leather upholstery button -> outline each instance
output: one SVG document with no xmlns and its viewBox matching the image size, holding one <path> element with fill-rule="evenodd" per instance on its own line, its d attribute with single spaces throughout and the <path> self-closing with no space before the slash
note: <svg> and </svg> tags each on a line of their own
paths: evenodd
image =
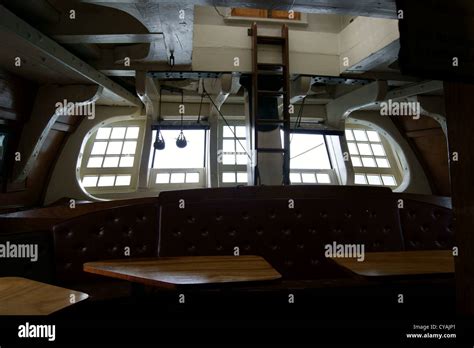
<svg viewBox="0 0 474 348">
<path fill-rule="evenodd" d="M 291 229 L 283 229 L 282 232 L 285 236 L 290 236 L 291 234 Z"/>
</svg>

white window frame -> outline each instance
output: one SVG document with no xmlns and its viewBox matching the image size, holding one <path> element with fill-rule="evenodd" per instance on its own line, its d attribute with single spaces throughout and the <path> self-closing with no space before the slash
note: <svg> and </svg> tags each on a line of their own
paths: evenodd
<svg viewBox="0 0 474 348">
<path fill-rule="evenodd" d="M 390 187 L 392 190 L 397 188 L 403 183 L 403 176 L 400 163 L 396 155 L 392 146 L 386 138 L 378 131 L 370 127 L 363 125 L 349 123 L 351 124 L 346 124 L 346 130 L 357 130 L 372 131 L 377 133 L 380 139 L 380 142 L 370 141 L 357 141 L 354 136 L 354 140 L 347 139 L 346 133 L 345 137 L 348 148 L 350 143 L 354 143 L 358 148 L 358 144 L 367 144 L 370 146 L 373 144 L 381 144 L 386 156 L 369 155 L 357 155 L 349 154 L 354 173 L 354 184 L 357 185 Z M 353 156 L 360 157 L 362 162 L 362 157 L 375 159 L 386 159 L 388 162 L 390 167 L 388 168 L 376 166 L 377 167 L 370 167 L 354 165 Z M 383 177 L 390 176 L 396 181 L 396 185 L 385 185 L 383 182 Z M 381 185 L 369 184 L 369 177 L 375 177 L 378 176 L 382 183 Z M 365 177 L 365 183 L 356 183 L 356 176 Z"/>
<path fill-rule="evenodd" d="M 233 165 L 231 164 L 223 164 L 222 161 L 219 161 L 219 154 L 218 157 L 218 163 L 217 167 L 218 175 L 218 187 L 228 187 L 243 186 L 247 186 L 249 182 L 248 173 L 248 163 L 244 165 L 238 164 Z M 235 127 L 246 127 L 244 120 L 227 120 L 227 123 L 220 120 L 218 123 L 218 151 L 223 151 L 223 145 L 225 140 L 235 139 L 234 137 L 230 137 L 224 138 L 224 127 L 228 126 Z M 223 177 L 224 173 L 236 173 L 236 182 L 230 183 L 223 182 Z M 246 173 L 247 177 L 247 182 L 237 182 L 237 173 Z M 247 135 L 246 131 L 246 138 L 238 138 L 241 144 L 247 149 L 248 148 Z M 236 151 L 235 154 L 242 154 L 245 152 L 243 151 Z M 236 145 L 236 148 L 240 146 L 238 141 L 234 140 Z M 248 155 L 248 151 L 244 154 Z"/>
<path fill-rule="evenodd" d="M 324 144 L 328 157 L 331 169 L 291 169 L 291 158 L 290 161 L 290 181 L 291 185 L 339 185 L 339 181 L 334 166 L 334 156 L 329 152 L 331 151 L 326 134 L 315 133 L 311 135 L 321 135 L 324 139 Z M 291 181 L 291 175 L 300 174 L 301 179 L 304 174 L 314 174 L 315 180 L 316 182 L 311 183 L 309 182 L 303 182 L 303 180 L 300 182 Z M 329 176 L 330 182 L 318 182 L 317 177 L 318 174 L 324 174 Z M 290 145 L 290 157 L 292 156 L 291 147 L 291 142 Z M 294 132 L 295 135 L 299 133 Z M 303 133 L 306 134 L 312 134 L 310 133 Z M 291 133 L 290 136 L 291 139 Z"/>
<path fill-rule="evenodd" d="M 139 171 L 142 156 L 144 132 L 144 126 L 143 122 L 135 121 L 120 121 L 102 125 L 89 137 L 83 151 L 79 172 L 81 185 L 86 192 L 94 196 L 100 196 L 101 194 L 135 192 L 138 183 Z M 96 141 L 102 141 L 96 138 L 98 133 L 101 128 L 118 128 L 121 127 L 138 127 L 139 131 L 136 139 L 130 139 L 130 141 L 137 141 L 134 156 L 134 162 L 132 167 L 88 168 L 87 166 L 91 157 L 96 157 L 92 153 L 93 146 Z M 117 177 L 122 176 L 127 176 L 130 175 L 130 185 L 122 186 L 105 186 L 101 187 L 97 185 L 87 187 L 83 185 L 84 178 L 98 176 L 100 181 L 100 177 L 109 176 L 115 176 L 114 183 Z M 109 143 L 115 140 L 110 138 L 103 141 Z M 103 155 L 104 161 L 106 157 L 115 157 L 112 155 Z M 124 138 L 122 141 L 129 140 Z"/>
<path fill-rule="evenodd" d="M 208 153 L 209 141 L 208 137 L 209 129 L 202 129 L 206 138 L 204 145 L 205 146 L 204 151 L 203 167 L 199 168 L 149 168 L 149 174 L 148 187 L 153 190 L 160 191 L 201 188 L 207 187 L 207 170 L 206 166 L 208 161 L 204 164 L 204 159 L 208 157 Z M 196 183 L 171 183 L 171 175 L 175 173 L 184 173 L 185 175 L 193 173 L 199 173 L 199 181 Z M 170 182 L 166 184 L 164 183 L 156 183 L 157 175 L 164 173 L 170 173 Z M 149 164 L 151 167 L 154 150 L 153 145 L 156 138 L 152 136 L 152 139 Z M 167 146 L 177 146 L 173 143 L 169 144 L 167 143 Z"/>
</svg>

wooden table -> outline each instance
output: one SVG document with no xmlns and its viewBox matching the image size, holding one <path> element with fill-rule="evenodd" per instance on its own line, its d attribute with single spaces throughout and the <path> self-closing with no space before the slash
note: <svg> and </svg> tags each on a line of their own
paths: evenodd
<svg viewBox="0 0 474 348">
<path fill-rule="evenodd" d="M 454 273 L 454 257 L 451 250 L 436 250 L 434 251 L 413 251 L 391 252 L 373 252 L 365 253 L 365 259 L 361 263 L 354 258 L 330 258 L 340 266 L 358 275 L 368 277 L 403 276 L 415 275 L 444 274 Z"/>
<path fill-rule="evenodd" d="M 16 277 L 2 277 L 0 280 L 0 315 L 48 315 L 62 309 L 89 298 L 87 294 L 80 292 L 59 287 L 24 278 Z"/>
<path fill-rule="evenodd" d="M 126 259 L 97 262 L 84 263 L 84 271 L 101 275 L 164 288 L 175 288 L 179 285 L 189 285 L 223 283 L 258 281 L 274 280 L 282 277 L 268 262 L 258 256 L 244 255 L 246 256 L 201 256 L 179 257 L 166 257 L 150 259 Z"/>
</svg>

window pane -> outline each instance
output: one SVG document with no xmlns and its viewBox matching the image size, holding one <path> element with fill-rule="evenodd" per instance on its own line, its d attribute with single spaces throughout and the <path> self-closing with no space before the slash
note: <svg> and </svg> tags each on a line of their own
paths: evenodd
<svg viewBox="0 0 474 348">
<path fill-rule="evenodd" d="M 234 138 L 234 136 L 233 132 L 235 128 L 236 127 L 230 126 L 231 127 L 225 126 L 223 126 L 223 137 L 228 138 Z"/>
<path fill-rule="evenodd" d="M 106 157 L 104 161 L 103 166 L 105 168 L 114 168 L 118 167 L 119 159 L 119 157 Z"/>
<path fill-rule="evenodd" d="M 170 173 L 159 173 L 156 175 L 156 179 L 155 183 L 160 184 L 168 184 L 170 179 Z"/>
<path fill-rule="evenodd" d="M 354 167 L 362 167 L 362 163 L 360 157 L 356 156 L 351 156 L 352 163 Z"/>
<path fill-rule="evenodd" d="M 246 138 L 246 127 L 244 126 L 236 126 L 235 128 L 236 136 L 239 138 Z"/>
<path fill-rule="evenodd" d="M 134 161 L 134 157 L 132 156 L 122 156 L 120 162 L 120 167 L 126 168 L 124 167 L 130 168 L 128 167 L 133 167 Z"/>
<path fill-rule="evenodd" d="M 355 184 L 367 184 L 366 176 L 363 174 L 355 174 L 355 176 L 354 180 Z"/>
<path fill-rule="evenodd" d="M 136 150 L 137 142 L 135 141 L 126 141 L 123 146 L 122 153 L 123 154 L 135 154 Z"/>
<path fill-rule="evenodd" d="M 233 140 L 223 140 L 223 151 L 226 152 L 235 152 L 235 141 Z"/>
<path fill-rule="evenodd" d="M 380 144 L 371 144 L 372 149 L 375 156 L 385 156 L 385 152 L 383 146 Z"/>
<path fill-rule="evenodd" d="M 379 142 L 381 141 L 379 135 L 376 131 L 368 131 L 366 132 L 368 137 L 371 142 Z"/>
<path fill-rule="evenodd" d="M 351 155 L 358 155 L 359 153 L 357 147 L 355 143 L 348 143 L 348 148 Z"/>
<path fill-rule="evenodd" d="M 394 176 L 390 175 L 382 175 L 383 184 L 386 186 L 395 186 L 397 185 Z"/>
<path fill-rule="evenodd" d="M 290 151 L 291 155 L 290 168 L 295 169 L 331 169 L 331 166 L 325 143 L 324 136 L 312 134 L 292 134 L 291 137 Z"/>
<path fill-rule="evenodd" d="M 82 183 L 84 187 L 93 187 L 97 186 L 98 176 L 85 176 L 83 179 Z"/>
<path fill-rule="evenodd" d="M 246 140 L 244 139 L 240 139 L 235 141 L 236 151 L 237 152 L 246 153 L 246 145 L 247 147 Z"/>
<path fill-rule="evenodd" d="M 109 139 L 110 134 L 111 132 L 111 128 L 107 127 L 103 127 L 105 128 L 100 128 L 97 132 L 96 139 L 105 140 Z"/>
<path fill-rule="evenodd" d="M 125 137 L 126 127 L 114 127 L 112 131 L 111 137 L 109 138 L 114 139 L 122 139 Z"/>
<path fill-rule="evenodd" d="M 374 158 L 370 157 L 362 157 L 362 160 L 364 167 L 370 167 L 368 168 L 377 167 Z"/>
<path fill-rule="evenodd" d="M 131 175 L 118 175 L 115 182 L 115 186 L 130 186 L 131 180 Z"/>
<path fill-rule="evenodd" d="M 107 155 L 120 154 L 122 154 L 121 153 L 123 142 L 109 142 L 107 149 Z"/>
<path fill-rule="evenodd" d="M 90 157 L 87 166 L 87 168 L 101 168 L 103 159 L 103 157 Z"/>
<path fill-rule="evenodd" d="M 357 142 L 358 141 L 367 141 L 368 139 L 364 130 L 353 130 L 354 136 Z"/>
<path fill-rule="evenodd" d="M 171 183 L 184 183 L 185 181 L 185 173 L 172 173 L 171 176 Z"/>
<path fill-rule="evenodd" d="M 324 173 L 318 173 L 316 174 L 318 183 L 323 184 L 329 183 L 331 182 L 330 177 L 328 174 Z"/>
<path fill-rule="evenodd" d="M 302 179 L 303 183 L 316 183 L 316 178 L 314 173 L 302 173 Z"/>
<path fill-rule="evenodd" d="M 347 142 L 348 141 L 353 141 L 354 139 L 353 135 L 351 130 L 345 130 L 345 134 Z"/>
<path fill-rule="evenodd" d="M 247 164 L 247 160 L 248 158 L 246 154 L 241 154 L 243 155 L 237 155 L 236 157 L 238 166 L 239 165 L 245 165 Z"/>
<path fill-rule="evenodd" d="M 137 139 L 138 137 L 140 128 L 138 127 L 129 127 L 127 128 L 126 139 Z"/>
<path fill-rule="evenodd" d="M 368 173 L 367 178 L 369 185 L 382 185 L 382 183 L 381 179 L 379 175 L 373 175 L 369 174 Z"/>
<path fill-rule="evenodd" d="M 186 183 L 199 183 L 200 176 L 199 173 L 195 172 L 191 173 L 186 173 Z"/>
<path fill-rule="evenodd" d="M 363 143 L 359 143 L 357 144 L 358 146 L 359 152 L 361 155 L 365 155 L 368 156 L 372 155 L 372 152 L 370 148 L 369 144 Z"/>
<path fill-rule="evenodd" d="M 231 172 L 224 172 L 222 176 L 222 179 L 223 183 L 235 183 L 236 181 L 236 177 L 235 173 Z"/>
<path fill-rule="evenodd" d="M 223 155 L 222 158 L 222 163 L 225 165 L 235 165 L 236 156 L 234 155 Z"/>
<path fill-rule="evenodd" d="M 101 187 L 114 186 L 115 176 L 113 175 L 104 175 L 99 177 L 98 186 Z"/>
<path fill-rule="evenodd" d="M 238 172 L 237 175 L 237 182 L 240 183 L 248 183 L 248 174 L 245 172 Z"/>
<path fill-rule="evenodd" d="M 389 161 L 385 158 L 376 158 L 376 161 L 379 168 L 390 168 L 390 166 Z"/>
<path fill-rule="evenodd" d="M 107 147 L 107 142 L 94 142 L 94 144 L 91 153 L 93 155 L 104 155 Z"/>
<path fill-rule="evenodd" d="M 179 135 L 179 131 L 173 130 L 162 130 L 161 132 L 166 144 L 165 150 L 156 150 L 155 157 L 154 168 L 168 169 L 181 168 L 204 168 L 205 134 L 205 130 L 185 130 L 184 134 L 187 140 L 187 146 L 181 149 L 176 146 L 176 140 Z M 153 147 L 153 143 L 156 136 L 156 130 L 153 134 L 151 147 L 151 151 L 155 151 Z"/>
<path fill-rule="evenodd" d="M 290 179 L 291 183 L 300 183 L 302 182 L 301 179 L 300 173 L 290 173 Z"/>
</svg>

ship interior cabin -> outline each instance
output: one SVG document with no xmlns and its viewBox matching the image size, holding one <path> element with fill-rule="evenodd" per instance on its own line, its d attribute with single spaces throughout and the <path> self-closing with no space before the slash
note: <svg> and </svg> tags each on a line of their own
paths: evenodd
<svg viewBox="0 0 474 348">
<path fill-rule="evenodd" d="M 254 333 L 274 335 L 273 324 L 283 331 L 276 340 L 317 335 L 331 334 L 334 339 L 353 341 L 355 336 L 370 340 L 376 325 L 398 340 L 418 324 L 445 324 L 439 333 L 452 334 L 447 325 L 474 315 L 473 158 L 473 64 L 468 52 L 474 5 L 468 1 L 432 1 L 429 8 L 411 1 L 267 1 L 57 0 L 18 1 L 2 0 L 0 6 L 0 317 L 9 330 L 33 314 L 57 326 L 57 340 L 81 326 L 123 340 L 133 320 L 165 323 L 139 333 L 145 337 L 177 338 L 176 328 L 204 328 L 183 340 L 209 336 L 217 326 L 225 333 L 247 339 Z M 87 334 L 80 334 L 77 342 L 87 342 Z"/>
</svg>

